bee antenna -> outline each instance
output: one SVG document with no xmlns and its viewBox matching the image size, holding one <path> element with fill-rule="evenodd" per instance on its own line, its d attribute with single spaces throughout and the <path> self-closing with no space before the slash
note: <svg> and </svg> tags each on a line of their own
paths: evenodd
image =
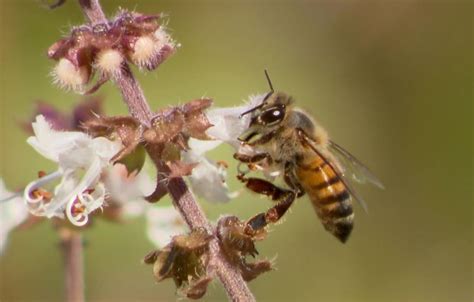
<svg viewBox="0 0 474 302">
<path fill-rule="evenodd" d="M 264 72 L 268 83 L 270 88 L 271 92 L 274 92 L 274 89 L 270 78 L 268 73 L 267 69 L 264 69 Z"/>
<path fill-rule="evenodd" d="M 262 107 L 263 107 L 264 104 L 263 103 L 259 105 L 255 107 L 254 107 L 243 113 L 238 117 L 241 118 L 246 115 L 253 112 L 253 111 L 257 110 Z"/>
<path fill-rule="evenodd" d="M 255 111 L 261 108 L 265 105 L 265 101 L 266 101 L 268 97 L 274 93 L 274 89 L 268 73 L 267 69 L 264 69 L 264 72 L 268 83 L 270 88 L 270 92 L 264 97 L 263 102 L 259 105 L 246 111 L 239 116 L 239 118 L 241 118 L 246 115 Z"/>
</svg>

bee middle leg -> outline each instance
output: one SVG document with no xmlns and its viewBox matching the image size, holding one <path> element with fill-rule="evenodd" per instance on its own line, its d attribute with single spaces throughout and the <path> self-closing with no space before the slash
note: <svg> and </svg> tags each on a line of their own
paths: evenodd
<svg viewBox="0 0 474 302">
<path fill-rule="evenodd" d="M 256 164 L 254 163 L 260 162 L 266 159 L 270 159 L 270 155 L 267 153 L 259 153 L 254 155 L 250 155 L 239 153 L 235 153 L 233 157 L 243 163 L 250 164 Z"/>
<path fill-rule="evenodd" d="M 246 223 L 245 231 L 248 233 L 252 233 L 261 229 L 268 225 L 268 224 L 277 222 L 288 210 L 296 198 L 297 194 L 296 192 L 289 190 L 282 189 L 270 182 L 259 178 L 247 178 L 241 175 L 238 179 L 245 183 L 247 188 L 256 193 L 269 196 L 274 201 L 278 203 L 264 213 L 260 213 L 249 219 Z"/>
<path fill-rule="evenodd" d="M 298 198 L 302 197 L 305 193 L 296 176 L 294 170 L 295 172 L 294 167 L 290 164 L 286 164 L 285 167 L 284 180 L 289 187 L 296 191 L 297 197 Z"/>
</svg>

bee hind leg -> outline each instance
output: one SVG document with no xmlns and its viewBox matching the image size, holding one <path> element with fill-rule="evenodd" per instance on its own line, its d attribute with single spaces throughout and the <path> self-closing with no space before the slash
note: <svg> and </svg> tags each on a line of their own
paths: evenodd
<svg viewBox="0 0 474 302">
<path fill-rule="evenodd" d="M 295 192 L 291 191 L 285 191 L 282 195 L 278 203 L 264 213 L 260 213 L 249 219 L 246 223 L 245 231 L 250 234 L 261 229 L 265 227 L 271 223 L 275 223 L 281 219 L 293 203 L 296 198 Z"/>
<path fill-rule="evenodd" d="M 260 230 L 270 223 L 275 223 L 285 214 L 296 198 L 297 193 L 293 191 L 280 188 L 268 181 L 258 178 L 248 178 L 240 174 L 239 179 L 240 180 L 245 183 L 247 188 L 256 193 L 269 196 L 274 201 L 278 203 L 267 211 L 268 212 L 258 214 L 251 218 L 246 223 L 246 232 L 252 233 L 254 231 Z"/>
</svg>

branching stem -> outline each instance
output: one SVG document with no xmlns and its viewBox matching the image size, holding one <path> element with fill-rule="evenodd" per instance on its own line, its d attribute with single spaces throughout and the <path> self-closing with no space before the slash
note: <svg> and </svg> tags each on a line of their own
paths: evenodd
<svg viewBox="0 0 474 302">
<path fill-rule="evenodd" d="M 255 301 L 254 297 L 240 273 L 237 267 L 232 266 L 226 259 L 221 250 L 218 239 L 215 235 L 210 244 L 211 258 L 210 265 L 213 271 L 217 274 L 227 293 L 230 300 L 235 301 Z M 187 186 L 183 178 L 172 178 L 168 184 L 168 190 L 173 200 L 175 206 L 191 229 L 203 227 L 213 234 L 216 234 L 192 193 Z M 129 66 L 125 66 L 120 74 L 116 75 L 114 80 L 121 92 L 125 103 L 126 103 L 132 116 L 137 119 L 143 124 L 148 126 L 152 117 L 152 113 L 141 88 L 132 73 Z M 106 23 L 107 21 L 98 0 L 79 0 L 79 3 L 86 17 L 92 25 L 100 23 Z M 153 150 L 147 150 L 150 156 L 153 160 L 159 171 L 163 171 L 163 165 L 153 154 Z"/>
</svg>

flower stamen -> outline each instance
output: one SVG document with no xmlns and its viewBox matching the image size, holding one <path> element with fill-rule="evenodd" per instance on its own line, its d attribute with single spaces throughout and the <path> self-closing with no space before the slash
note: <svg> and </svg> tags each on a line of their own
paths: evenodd
<svg viewBox="0 0 474 302">
<path fill-rule="evenodd" d="M 62 177 L 62 173 L 58 171 L 52 173 L 47 175 L 39 174 L 40 178 L 28 184 L 25 189 L 23 194 L 24 200 L 30 212 L 34 214 L 38 214 L 44 210 L 44 204 L 50 201 L 52 197 L 51 193 L 43 188 L 43 186 L 58 178 Z"/>
<path fill-rule="evenodd" d="M 103 186 L 99 185 L 97 188 L 87 189 L 83 192 L 72 198 L 70 200 L 66 206 L 65 212 L 67 217 L 73 225 L 80 227 L 86 225 L 89 220 L 89 214 L 96 210 L 98 207 L 102 208 L 101 206 L 103 203 L 105 197 L 104 190 Z M 95 198 L 92 193 L 98 193 L 99 197 Z"/>
<path fill-rule="evenodd" d="M 72 224 L 76 226 L 84 226 L 89 221 L 86 205 L 87 201 L 85 201 L 84 195 L 91 195 L 87 194 L 80 194 L 72 198 L 68 203 L 66 207 L 66 215 Z"/>
</svg>

